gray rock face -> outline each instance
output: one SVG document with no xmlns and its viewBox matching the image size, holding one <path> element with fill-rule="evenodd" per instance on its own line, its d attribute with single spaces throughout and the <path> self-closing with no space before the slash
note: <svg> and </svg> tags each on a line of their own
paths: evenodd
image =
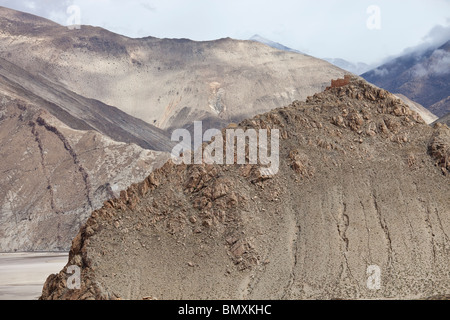
<svg viewBox="0 0 450 320">
<path fill-rule="evenodd" d="M 118 142 L 93 130 L 75 130 L 53 116 L 49 112 L 30 102 L 10 94 L 6 95 L 0 88 L 0 177 L 0 252 L 21 251 L 45 251 L 68 250 L 72 239 L 93 209 L 101 207 L 104 201 L 117 195 L 119 191 L 147 176 L 153 169 L 161 166 L 169 158 L 166 153 L 146 150 L 134 144 Z"/>
<path fill-rule="evenodd" d="M 67 266 L 76 265 L 81 268 L 81 290 L 72 291 L 65 287 L 66 269 L 48 277 L 41 299 L 141 299 L 145 297 L 166 299 L 335 299 L 397 298 L 401 299 L 443 297 L 450 292 L 450 239 L 450 198 L 449 167 L 450 129 L 443 125 L 432 128 L 423 121 L 420 116 L 393 95 L 354 78 L 350 83 L 340 82 L 323 93 L 310 97 L 305 103 L 295 102 L 289 106 L 260 115 L 239 124 L 242 129 L 280 129 L 280 171 L 271 177 L 260 177 L 258 165 L 175 165 L 170 162 L 143 181 L 122 192 L 120 198 L 109 202 L 101 209 L 94 212 L 74 240 Z"/>
</svg>

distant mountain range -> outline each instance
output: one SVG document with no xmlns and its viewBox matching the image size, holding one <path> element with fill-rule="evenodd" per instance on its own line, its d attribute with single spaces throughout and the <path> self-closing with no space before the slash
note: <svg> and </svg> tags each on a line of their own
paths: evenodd
<svg viewBox="0 0 450 320">
<path fill-rule="evenodd" d="M 0 7 L 0 173 L 0 247 L 0 251 L 67 250 L 80 225 L 86 220 L 89 213 L 130 185 L 145 178 L 152 170 L 164 164 L 174 144 L 169 140 L 173 128 L 192 128 L 193 120 L 203 120 L 204 128 L 221 128 L 246 117 L 286 105 L 295 100 L 303 100 L 323 90 L 329 83 L 330 78 L 342 77 L 346 72 L 321 60 L 295 52 L 280 51 L 257 42 L 223 39 L 215 41 L 197 42 L 185 39 L 129 38 L 98 28 L 83 26 L 78 30 L 70 30 L 47 19 Z"/>
<path fill-rule="evenodd" d="M 304 53 L 298 50 L 290 48 L 279 43 L 272 41 L 261 36 L 257 34 L 254 35 L 248 40 L 258 42 L 269 46 L 276 49 L 284 51 L 293 52 L 297 53 L 304 54 Z"/>
<path fill-rule="evenodd" d="M 366 80 L 376 85 L 392 92 L 397 92 L 406 96 L 410 99 L 421 104 L 439 117 L 443 116 L 450 112 L 450 40 L 441 46 L 412 52 L 394 59 L 362 75 Z"/>
<path fill-rule="evenodd" d="M 337 58 L 324 58 L 324 60 L 329 62 L 345 70 L 357 75 L 360 75 L 372 69 L 373 68 L 369 65 L 363 62 L 353 63 L 343 59 Z"/>
<path fill-rule="evenodd" d="M 61 84 L 80 95 L 97 100 L 112 106 L 161 129 L 180 128 L 195 120 L 204 120 L 214 126 L 222 125 L 287 104 L 295 100 L 303 100 L 327 87 L 330 78 L 342 77 L 345 72 L 339 68 L 330 66 L 322 60 L 293 52 L 283 52 L 252 41 L 233 40 L 229 38 L 212 41 L 198 42 L 185 39 L 160 39 L 151 37 L 138 39 L 127 38 L 97 27 L 83 26 L 78 30 L 70 30 L 51 21 L 25 14 L 3 9 L 1 22 L 0 56 L 34 74 L 40 74 L 48 79 Z"/>
<path fill-rule="evenodd" d="M 369 65 L 361 62 L 355 63 L 350 62 L 346 60 L 338 58 L 324 58 L 324 60 L 342 69 L 357 75 L 359 75 L 370 70 L 372 68 Z M 249 40 L 261 43 L 276 49 L 286 51 L 299 53 L 304 55 L 304 53 L 298 50 L 288 47 L 284 45 L 265 38 L 257 34 L 252 36 Z"/>
</svg>

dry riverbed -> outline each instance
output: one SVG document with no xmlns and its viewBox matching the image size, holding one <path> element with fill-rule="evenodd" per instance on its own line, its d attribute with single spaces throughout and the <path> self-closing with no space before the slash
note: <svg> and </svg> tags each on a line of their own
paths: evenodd
<svg viewBox="0 0 450 320">
<path fill-rule="evenodd" d="M 47 277 L 53 273 L 57 273 L 67 264 L 68 258 L 68 253 L 51 253 L 0 253 L 0 300 L 36 300 L 41 294 L 43 285 Z"/>
</svg>

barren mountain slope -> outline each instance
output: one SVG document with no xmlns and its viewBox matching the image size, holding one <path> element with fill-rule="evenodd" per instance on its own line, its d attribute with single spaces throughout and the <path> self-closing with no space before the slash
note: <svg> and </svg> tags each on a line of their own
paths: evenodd
<svg viewBox="0 0 450 320">
<path fill-rule="evenodd" d="M 449 96 L 445 98 L 436 103 L 429 107 L 429 109 L 433 112 L 439 113 L 441 115 L 445 115 L 449 113 L 450 113 L 450 96 Z"/>
<path fill-rule="evenodd" d="M 76 130 L 64 124 L 38 105 L 24 99 L 1 86 L 0 93 L 0 251 L 45 251 L 68 250 L 72 239 L 93 210 L 102 206 L 104 201 L 111 198 L 120 190 L 144 178 L 155 168 L 162 166 L 168 158 L 167 154 L 143 149 L 134 144 L 119 143 L 93 130 L 86 131 Z"/>
<path fill-rule="evenodd" d="M 217 123 L 226 123 L 288 104 L 296 99 L 303 100 L 309 95 L 322 91 L 331 78 L 342 77 L 346 72 L 324 61 L 300 54 L 281 51 L 253 41 L 240 41 L 227 38 L 215 41 L 197 42 L 184 39 L 160 39 L 154 38 L 130 39 L 99 28 L 83 26 L 78 30 L 70 30 L 44 19 L 0 7 L 0 56 L 20 66 L 33 74 L 42 76 L 65 85 L 69 89 L 85 97 L 92 98 L 117 107 L 129 114 L 164 129 L 189 125 L 193 120 L 210 119 L 205 125 L 213 126 Z"/>
<path fill-rule="evenodd" d="M 0 57 L 0 82 L 1 90 L 30 101 L 34 102 L 73 129 L 94 130 L 118 142 L 134 143 L 146 149 L 161 151 L 171 151 L 173 146 L 168 133 L 152 125 L 133 117 L 114 107 L 106 105 L 98 101 L 80 96 L 65 88 L 38 75 L 33 75 L 21 68 L 5 60 Z"/>
<path fill-rule="evenodd" d="M 430 111 L 421 105 L 411 100 L 405 96 L 401 94 L 395 94 L 395 96 L 396 96 L 400 99 L 414 111 L 418 113 L 427 124 L 431 124 L 437 120 L 439 118 Z"/>
<path fill-rule="evenodd" d="M 42 299 L 140 299 L 147 297 L 162 299 L 237 299 L 368 298 L 423 298 L 450 293 L 450 239 L 450 186 L 448 173 L 450 169 L 450 130 L 442 124 L 432 128 L 397 98 L 362 81 L 353 80 L 348 86 L 333 88 L 308 99 L 306 103 L 298 102 L 239 123 L 242 129 L 257 128 L 281 129 L 279 173 L 267 179 L 259 176 L 259 165 L 175 165 L 169 162 L 142 182 L 132 186 L 117 199 L 108 201 L 102 209 L 94 211 L 73 241 L 68 264 L 81 267 L 81 290 L 69 290 L 66 286 L 66 267 L 57 275 L 49 276 L 43 290 Z M 367 269 L 376 264 L 381 270 L 381 290 L 369 290 Z"/>
</svg>

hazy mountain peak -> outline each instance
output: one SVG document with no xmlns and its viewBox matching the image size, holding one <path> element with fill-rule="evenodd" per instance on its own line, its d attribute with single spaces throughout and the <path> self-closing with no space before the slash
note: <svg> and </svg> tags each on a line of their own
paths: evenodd
<svg viewBox="0 0 450 320">
<path fill-rule="evenodd" d="M 82 96 L 94 99 L 115 107 L 137 118 L 163 129 L 183 127 L 195 120 L 205 119 L 205 123 L 225 125 L 231 122 L 284 105 L 293 100 L 304 100 L 308 96 L 321 91 L 332 78 L 342 77 L 346 72 L 319 59 L 286 51 L 278 51 L 262 45 L 256 46 L 254 42 L 226 38 L 213 41 L 198 42 L 187 39 L 165 39 L 151 38 L 131 39 L 97 28 L 82 26 L 80 30 L 73 30 L 60 26 L 55 30 L 34 32 L 32 26 L 26 27 L 27 37 L 19 38 L 13 26 L 21 22 L 15 22 L 0 34 L 0 56 L 33 74 L 43 75 L 54 82 L 61 84 Z M 284 76 L 289 69 L 290 77 Z M 313 76 L 304 77 L 305 72 Z M 0 21 L 7 22 L 0 17 Z"/>
<path fill-rule="evenodd" d="M 265 38 L 257 34 L 254 35 L 248 40 L 257 42 L 262 43 L 276 49 L 285 51 L 298 53 L 303 54 L 301 51 L 294 49 L 288 47 L 281 44 Z"/>
<path fill-rule="evenodd" d="M 81 290 L 68 290 L 65 285 L 67 269 L 49 277 L 44 287 L 41 299 L 142 299 L 149 296 L 159 300 L 182 299 L 338 299 L 425 298 L 450 291 L 448 255 L 448 214 L 450 185 L 445 175 L 450 169 L 450 130 L 446 127 L 432 128 L 396 97 L 361 80 L 333 81 L 335 86 L 302 102 L 297 101 L 284 108 L 280 108 L 241 122 L 237 127 L 245 130 L 280 129 L 280 172 L 270 177 L 260 177 L 260 165 L 176 165 L 170 162 L 143 181 L 122 192 L 120 197 L 107 202 L 102 209 L 94 211 L 73 242 L 68 264 L 81 267 Z M 365 284 L 367 280 L 366 270 L 369 265 L 376 265 L 383 273 L 383 283 L 390 283 L 379 290 L 370 290 Z"/>
<path fill-rule="evenodd" d="M 340 58 L 324 58 L 324 60 L 330 62 L 330 63 L 339 67 L 356 75 L 360 75 L 370 70 L 371 66 L 365 63 L 361 62 L 354 63 Z"/>
<path fill-rule="evenodd" d="M 450 112 L 450 105 L 448 97 L 450 92 L 450 41 L 449 41 L 438 47 L 429 47 L 425 50 L 421 48 L 394 59 L 362 75 L 367 80 L 375 84 L 392 92 L 397 92 L 422 105 L 438 116 L 442 116 Z"/>
</svg>

